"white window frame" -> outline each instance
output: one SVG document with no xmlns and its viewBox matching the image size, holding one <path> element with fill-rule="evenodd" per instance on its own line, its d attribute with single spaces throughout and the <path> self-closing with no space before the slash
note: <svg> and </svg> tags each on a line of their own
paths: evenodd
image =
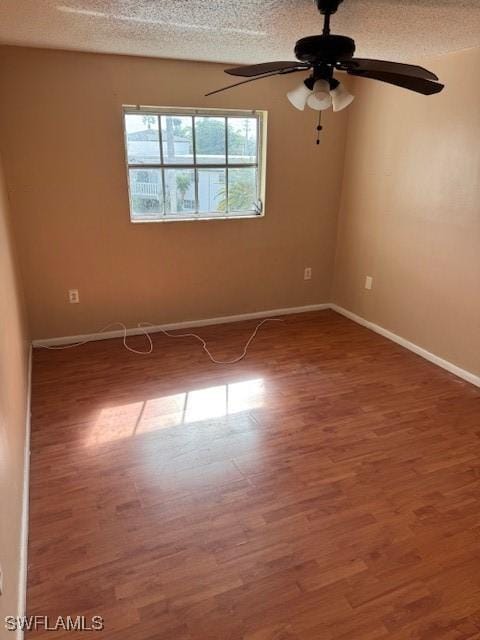
<svg viewBox="0 0 480 640">
<path fill-rule="evenodd" d="M 267 112 L 259 110 L 235 110 L 171 107 L 160 107 L 133 105 L 123 105 L 122 124 L 124 133 L 125 155 L 129 202 L 130 221 L 135 224 L 166 222 L 177 222 L 211 220 L 228 220 L 257 219 L 265 216 L 267 125 Z M 192 128 L 194 159 L 193 164 L 182 164 L 164 163 L 162 156 L 159 163 L 137 164 L 129 162 L 126 124 L 125 115 L 155 115 L 159 117 L 163 115 L 186 116 L 205 116 L 226 118 L 231 117 L 255 117 L 257 121 L 257 163 L 234 163 L 228 162 L 228 147 L 227 124 L 225 128 L 226 136 L 225 163 L 214 164 L 210 163 L 197 163 L 195 156 L 195 128 L 192 118 Z M 198 185 L 197 170 L 217 168 L 225 169 L 226 184 L 228 199 L 228 169 L 256 167 L 257 171 L 257 203 L 256 211 L 230 211 L 222 215 L 217 212 L 206 213 L 189 212 L 184 215 L 165 213 L 165 186 L 163 190 L 164 213 L 155 218 L 141 220 L 133 217 L 130 181 L 130 169 L 160 169 L 162 173 L 162 180 L 165 185 L 164 169 L 193 169 L 195 173 L 195 181 L 196 207 L 198 212 Z M 159 122 L 159 144 L 162 151 L 161 127 Z"/>
</svg>

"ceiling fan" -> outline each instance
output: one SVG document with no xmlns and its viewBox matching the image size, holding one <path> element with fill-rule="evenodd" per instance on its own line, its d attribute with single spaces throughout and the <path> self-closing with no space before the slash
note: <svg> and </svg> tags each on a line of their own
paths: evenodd
<svg viewBox="0 0 480 640">
<path fill-rule="evenodd" d="M 420 66 L 380 60 L 353 57 L 355 50 L 355 41 L 350 37 L 330 34 L 330 18 L 337 10 L 343 0 L 315 0 L 318 9 L 324 17 L 323 34 L 301 38 L 296 44 L 294 52 L 298 61 L 276 61 L 225 69 L 226 74 L 248 78 L 245 80 L 205 94 L 209 96 L 245 83 L 276 75 L 280 75 L 310 70 L 310 76 L 286 95 L 294 107 L 303 111 L 306 105 L 319 112 L 332 106 L 334 111 L 340 111 L 349 105 L 354 98 L 348 91 L 334 76 L 334 71 L 343 71 L 351 75 L 372 79 L 398 86 L 425 95 L 438 94 L 444 87 L 434 73 Z"/>
</svg>

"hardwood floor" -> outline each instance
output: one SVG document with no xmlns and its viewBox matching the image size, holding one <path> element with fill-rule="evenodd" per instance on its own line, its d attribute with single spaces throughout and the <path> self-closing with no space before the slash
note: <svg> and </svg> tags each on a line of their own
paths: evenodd
<svg viewBox="0 0 480 640">
<path fill-rule="evenodd" d="M 262 328 L 245 361 L 233 366 L 215 366 L 208 361 L 196 342 L 153 335 L 155 352 L 147 357 L 125 352 L 119 339 L 93 343 L 73 350 L 34 353 L 28 611 L 29 615 L 102 615 L 106 623 L 101 639 L 160 640 L 319 640 L 480 639 L 480 390 L 331 311 L 292 316 Z M 255 321 L 200 329 L 217 357 L 237 356 Z M 41 637 L 72 638 L 72 632 L 35 632 Z M 140 348 L 140 336 L 131 343 Z"/>
</svg>

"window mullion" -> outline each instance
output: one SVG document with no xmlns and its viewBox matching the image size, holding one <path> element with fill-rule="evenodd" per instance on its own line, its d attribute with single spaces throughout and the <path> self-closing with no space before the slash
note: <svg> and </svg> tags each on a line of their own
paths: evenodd
<svg viewBox="0 0 480 640">
<path fill-rule="evenodd" d="M 131 163 L 127 166 L 132 169 L 147 169 L 164 168 L 191 169 L 195 166 L 199 168 L 211 169 L 218 168 L 225 169 L 227 164 L 199 163 L 195 165 L 191 164 L 158 164 L 160 163 L 138 164 Z M 231 163 L 229 168 L 248 168 L 250 167 L 255 168 L 259 165 L 255 163 Z"/>
<path fill-rule="evenodd" d="M 166 200 L 165 177 L 165 172 L 163 167 L 164 163 L 163 150 L 162 126 L 161 115 L 157 114 L 158 122 L 159 141 L 160 151 L 160 160 L 161 166 L 160 168 L 162 184 L 163 211 L 163 215 L 166 216 Z"/>
<path fill-rule="evenodd" d="M 225 117 L 225 191 L 226 197 L 225 214 L 228 215 L 229 211 L 229 167 L 228 163 L 229 159 L 228 152 L 228 117 Z"/>
<path fill-rule="evenodd" d="M 195 213 L 199 215 L 198 183 L 199 177 L 197 166 L 196 147 L 196 120 L 195 116 L 192 116 L 192 141 L 193 161 L 194 179 L 195 201 Z"/>
</svg>

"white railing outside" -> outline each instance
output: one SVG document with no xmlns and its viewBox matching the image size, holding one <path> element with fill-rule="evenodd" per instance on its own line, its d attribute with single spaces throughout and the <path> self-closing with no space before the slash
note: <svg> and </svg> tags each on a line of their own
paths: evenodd
<svg viewBox="0 0 480 640">
<path fill-rule="evenodd" d="M 131 185 L 131 189 L 132 195 L 137 196 L 145 196 L 157 198 L 159 197 L 160 189 L 160 185 L 157 183 L 152 183 L 140 182 L 134 181 Z"/>
</svg>

